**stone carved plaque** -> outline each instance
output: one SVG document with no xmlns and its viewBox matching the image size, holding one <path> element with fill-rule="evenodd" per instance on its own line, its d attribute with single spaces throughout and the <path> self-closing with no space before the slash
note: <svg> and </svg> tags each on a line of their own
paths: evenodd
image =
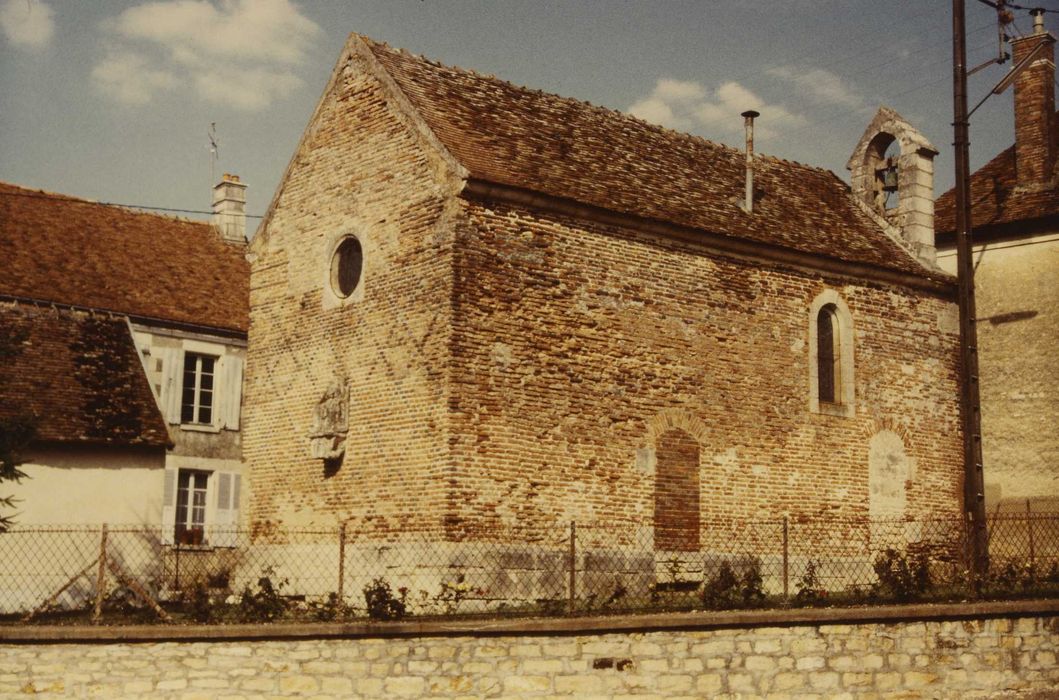
<svg viewBox="0 0 1059 700">
<path fill-rule="evenodd" d="M 343 456 L 345 449 L 345 442 L 348 431 L 348 387 L 344 379 L 334 379 L 314 409 L 311 431 L 309 435 L 312 458 L 328 460 L 337 460 Z"/>
</svg>

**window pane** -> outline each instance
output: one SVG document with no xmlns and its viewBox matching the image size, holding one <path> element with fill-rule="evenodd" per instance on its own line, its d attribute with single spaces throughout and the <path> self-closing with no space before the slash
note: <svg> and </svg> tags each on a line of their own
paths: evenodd
<svg viewBox="0 0 1059 700">
<path fill-rule="evenodd" d="M 217 358 L 193 353 L 185 353 L 182 394 L 181 399 L 181 423 L 191 423 L 208 424 L 212 423 L 212 410 L 214 382 L 214 373 Z"/>
<path fill-rule="evenodd" d="M 818 396 L 820 402 L 835 403 L 835 379 L 836 365 L 834 317 L 830 307 L 826 306 L 820 310 L 817 320 L 817 352 Z"/>
</svg>

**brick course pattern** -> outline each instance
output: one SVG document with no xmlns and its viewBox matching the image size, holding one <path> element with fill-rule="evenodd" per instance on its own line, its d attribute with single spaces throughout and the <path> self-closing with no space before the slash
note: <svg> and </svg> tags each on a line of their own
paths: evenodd
<svg viewBox="0 0 1059 700">
<path fill-rule="evenodd" d="M 1059 625 L 1054 617 L 1026 617 L 1017 619 L 810 626 L 563 636 L 442 637 L 395 639 L 351 639 L 189 643 L 0 645 L 0 697 L 151 697 L 180 700 L 280 697 L 350 698 L 567 697 L 637 700 L 665 698 L 873 698 L 897 694 L 910 700 L 917 698 L 1059 697 Z"/>
<path fill-rule="evenodd" d="M 351 39 L 253 246 L 244 451 L 252 482 L 252 521 L 255 527 L 350 524 L 357 532 L 438 531 L 449 537 L 531 541 L 569 521 L 637 528 L 654 524 L 659 436 L 677 429 L 698 443 L 699 475 L 680 475 L 681 483 L 699 482 L 699 494 L 673 506 L 679 522 L 696 506 L 700 522 L 798 515 L 857 518 L 869 514 L 868 443 L 883 429 L 899 435 L 914 471 L 905 485 L 908 513 L 953 515 L 959 511 L 960 473 L 955 305 L 935 292 L 718 253 L 695 241 L 513 205 L 462 192 L 466 172 L 447 153 L 366 48 Z M 856 411 L 852 418 L 810 411 L 809 305 L 825 288 L 838 291 L 853 314 Z M 349 379 L 349 427 L 344 461 L 330 472 L 308 452 L 313 408 L 336 375 Z M 347 299 L 335 299 L 328 282 L 329 254 L 342 235 L 357 235 L 366 256 L 360 288 Z"/>
</svg>

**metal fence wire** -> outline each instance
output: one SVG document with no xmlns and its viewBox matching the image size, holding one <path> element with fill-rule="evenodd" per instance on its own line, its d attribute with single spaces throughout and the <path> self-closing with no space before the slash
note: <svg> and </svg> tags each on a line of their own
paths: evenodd
<svg viewBox="0 0 1059 700">
<path fill-rule="evenodd" d="M 705 523 L 694 533 L 665 532 L 639 525 L 562 524 L 528 542 L 503 541 L 502 536 L 446 538 L 442 534 L 415 533 L 378 537 L 344 528 L 209 531 L 203 540 L 214 545 L 176 546 L 166 543 L 159 528 L 108 526 L 20 526 L 0 535 L 0 622 L 108 622 L 190 621 L 219 623 L 463 615 L 518 616 L 856 604 L 1026 596 L 1059 596 L 1059 513 L 997 513 L 989 522 L 990 565 L 988 578 L 973 582 L 968 572 L 967 527 L 962 519 L 790 519 Z"/>
</svg>

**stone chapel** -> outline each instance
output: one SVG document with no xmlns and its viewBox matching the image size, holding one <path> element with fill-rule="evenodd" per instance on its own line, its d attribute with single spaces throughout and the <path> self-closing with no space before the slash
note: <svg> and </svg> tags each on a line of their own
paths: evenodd
<svg viewBox="0 0 1059 700">
<path fill-rule="evenodd" d="M 650 530 L 657 548 L 686 552 L 702 547 L 713 523 L 791 516 L 857 518 L 960 514 L 962 486 L 955 281 L 934 264 L 932 146 L 892 110 L 880 110 L 851 159 L 853 189 L 829 171 L 726 146 L 646 123 L 631 116 L 434 62 L 351 34 L 251 246 L 251 313 L 245 383 L 244 457 L 250 480 L 250 523 L 259 530 L 344 523 L 362 533 L 426 532 L 450 540 L 530 541 L 571 521 L 616 532 Z"/>
</svg>

